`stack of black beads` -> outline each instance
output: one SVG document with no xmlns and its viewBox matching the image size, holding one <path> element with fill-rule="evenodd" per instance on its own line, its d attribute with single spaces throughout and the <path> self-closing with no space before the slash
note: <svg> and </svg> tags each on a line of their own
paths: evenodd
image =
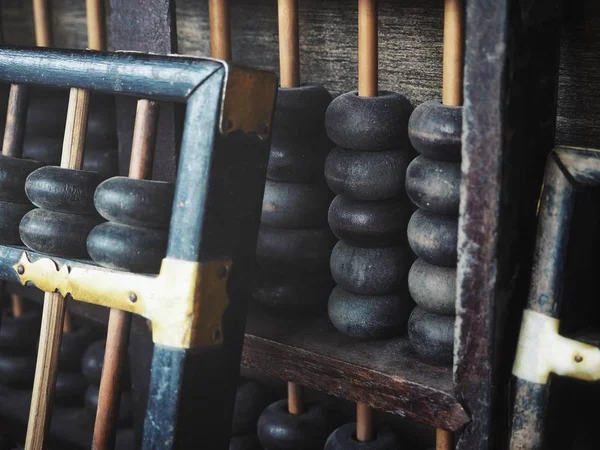
<svg viewBox="0 0 600 450">
<path fill-rule="evenodd" d="M 95 341 L 87 347 L 81 361 L 81 371 L 86 380 L 88 385 L 85 394 L 85 410 L 93 423 L 98 407 L 99 391 L 105 352 L 105 340 L 101 339 Z M 131 427 L 132 421 L 132 399 L 129 379 L 126 375 L 124 378 L 124 388 L 121 392 L 117 425 L 120 428 L 124 428 Z M 125 375 L 129 373 L 129 370 L 124 370 Z"/>
<path fill-rule="evenodd" d="M 409 322 L 409 338 L 416 351 L 428 360 L 449 364 L 453 362 L 453 351 L 455 312 L 458 217 L 459 204 L 462 108 L 458 106 L 447 106 L 433 99 L 417 107 L 411 117 L 409 127 L 410 138 L 413 145 L 421 155 L 414 159 L 408 167 L 406 178 L 406 188 L 411 199 L 419 208 L 411 218 L 408 228 L 408 236 L 411 247 L 418 257 L 409 272 L 409 290 L 417 305 L 411 314 Z"/>
<path fill-rule="evenodd" d="M 333 285 L 328 265 L 334 239 L 327 225 L 327 212 L 332 195 L 323 179 L 323 162 L 331 147 L 324 130 L 323 117 L 332 97 L 322 85 L 308 84 L 298 87 L 279 89 L 275 114 L 270 155 L 257 248 L 257 261 L 259 265 L 258 283 L 253 295 L 254 300 L 268 311 L 296 316 L 324 313 L 328 295 Z"/>
</svg>

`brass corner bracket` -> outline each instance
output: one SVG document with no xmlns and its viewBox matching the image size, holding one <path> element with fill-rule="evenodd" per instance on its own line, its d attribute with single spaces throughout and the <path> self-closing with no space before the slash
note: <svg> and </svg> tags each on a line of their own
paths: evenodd
<svg viewBox="0 0 600 450">
<path fill-rule="evenodd" d="M 108 270 L 93 266 L 70 266 L 66 264 L 61 267 L 48 257 L 32 262 L 25 251 L 13 267 L 23 285 L 33 285 L 45 292 L 58 292 L 64 296 L 70 295 L 75 300 L 122 310 L 143 316 L 151 321 L 154 343 L 177 348 L 190 348 L 220 344 L 223 340 L 222 317 L 229 303 L 227 292 L 227 280 L 233 263 L 228 259 L 218 260 L 200 263 L 168 258 L 163 259 L 159 275 L 153 276 Z"/>
</svg>

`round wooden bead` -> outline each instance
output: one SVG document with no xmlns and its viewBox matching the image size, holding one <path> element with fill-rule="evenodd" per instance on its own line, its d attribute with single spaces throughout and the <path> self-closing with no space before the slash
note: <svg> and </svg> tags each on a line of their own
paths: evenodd
<svg viewBox="0 0 600 450">
<path fill-rule="evenodd" d="M 411 115 L 408 127 L 409 138 L 415 149 L 424 156 L 432 159 L 448 161 L 460 161 L 461 155 L 462 111 L 462 106 L 450 106 L 444 105 L 438 100 L 430 100 L 418 106 Z"/>
<path fill-rule="evenodd" d="M 296 270 L 307 272 L 322 272 L 328 270 L 331 251 L 335 243 L 335 238 L 328 228 L 283 229 L 260 224 L 256 254 L 258 263 L 261 267 L 278 272 Z"/>
<path fill-rule="evenodd" d="M 229 450 L 263 450 L 260 444 L 260 442 L 257 436 L 253 434 L 250 435 L 232 436 L 230 440 Z"/>
<path fill-rule="evenodd" d="M 409 272 L 408 279 L 408 285 L 411 296 L 418 305 L 426 310 L 437 314 L 448 315 L 454 315 L 456 310 L 456 268 L 432 265 L 421 259 L 417 259 L 412 266 Z"/>
<path fill-rule="evenodd" d="M 361 339 L 383 339 L 402 334 L 406 329 L 407 320 L 414 303 L 410 300 L 408 293 L 377 295 L 358 294 L 347 291 L 339 286 L 336 286 L 331 293 L 328 304 L 328 315 L 333 325 L 341 332 L 349 336 Z"/>
<path fill-rule="evenodd" d="M 332 276 L 336 283 L 348 291 L 361 294 L 388 294 L 399 289 L 408 267 L 407 254 L 407 249 L 397 246 L 369 248 L 355 247 L 343 241 L 339 241 L 334 248 L 331 255 L 330 264 Z"/>
<path fill-rule="evenodd" d="M 326 313 L 328 297 L 335 285 L 328 273 L 310 275 L 310 283 L 307 283 L 306 276 L 302 274 L 290 273 L 292 274 L 275 273 L 259 269 L 252 295 L 253 300 L 271 314 L 294 317 L 320 315 Z"/>
<path fill-rule="evenodd" d="M 90 215 L 76 215 L 50 211 L 38 208 L 32 210 L 23 216 L 20 224 L 19 231 L 23 243 L 32 250 L 52 255 L 70 258 L 88 258 L 86 246 L 87 237 L 91 230 L 101 222 L 101 217 Z"/>
<path fill-rule="evenodd" d="M 454 334 L 455 316 L 442 315 L 431 313 L 417 306 L 412 312 L 409 318 L 408 327 L 408 335 L 411 343 L 415 350 L 426 360 L 443 364 L 451 364 L 453 360 Z"/>
<path fill-rule="evenodd" d="M 460 163 L 435 160 L 419 156 L 409 164 L 406 174 L 406 190 L 409 197 L 414 204 L 422 209 L 439 214 L 458 215 L 459 211 L 461 170 Z"/>
<path fill-rule="evenodd" d="M 387 91 L 380 91 L 378 97 L 363 97 L 358 95 L 357 90 L 337 96 L 331 103 L 327 110 L 325 117 L 325 125 L 328 136 L 338 146 L 349 149 L 363 151 L 404 150 L 410 150 L 410 144 L 407 137 L 408 122 L 413 109 L 410 101 L 400 94 Z"/>
<path fill-rule="evenodd" d="M 100 383 L 103 365 L 105 350 L 105 340 L 97 340 L 88 346 L 81 359 L 81 371 L 83 375 L 90 384 L 99 385 Z"/>
<path fill-rule="evenodd" d="M 9 245 L 21 245 L 21 238 L 19 232 L 20 223 L 25 214 L 32 210 L 35 207 L 30 203 L 12 203 L 0 201 L 0 244 Z"/>
<path fill-rule="evenodd" d="M 237 389 L 236 394 L 232 424 L 232 434 L 237 435 L 256 434 L 257 426 L 257 422 L 262 412 L 268 403 L 267 396 L 265 388 L 258 383 L 252 380 L 242 380 Z"/>
<path fill-rule="evenodd" d="M 404 238 L 411 211 L 407 201 L 397 198 L 374 202 L 357 202 L 338 195 L 332 202 L 329 209 L 328 220 L 332 232 L 340 239 L 357 246 L 369 247 L 393 245 L 402 241 Z"/>
<path fill-rule="evenodd" d="M 271 143 L 270 153 L 267 171 L 267 179 L 275 181 L 308 183 L 316 180 L 322 178 L 324 161 L 332 144 L 324 133 L 322 136 L 312 136 L 294 137 L 282 136 L 278 137 L 274 136 Z"/>
<path fill-rule="evenodd" d="M 57 404 L 73 406 L 81 404 L 83 400 L 88 384 L 82 374 L 79 372 L 64 371 L 59 368 L 57 374 L 55 387 L 54 400 Z"/>
<path fill-rule="evenodd" d="M 20 388 L 31 387 L 35 375 L 36 361 L 36 355 L 31 355 L 19 356 L 0 353 L 0 383 L 9 386 L 19 387 Z"/>
<path fill-rule="evenodd" d="M 111 178 L 101 183 L 97 188 L 94 199 L 96 208 L 100 215 L 112 222 L 135 226 L 168 229 L 170 222 L 174 193 L 174 184 L 166 182 L 133 179 L 119 176 Z"/>
<path fill-rule="evenodd" d="M 59 368 L 66 370 L 79 372 L 81 365 L 82 356 L 94 338 L 97 337 L 93 331 L 89 326 L 78 326 L 77 328 L 69 332 L 63 333 L 59 357 Z"/>
<path fill-rule="evenodd" d="M 133 408 L 131 392 L 127 390 L 121 392 L 119 407 L 119 413 L 117 423 L 121 426 L 130 424 L 132 420 L 132 408 Z M 84 393 L 84 407 L 86 412 L 91 419 L 95 418 L 97 412 L 99 397 L 99 386 L 95 385 L 88 385 Z"/>
<path fill-rule="evenodd" d="M 353 151 L 337 147 L 328 154 L 324 167 L 327 184 L 335 193 L 354 200 L 364 201 L 381 200 L 392 198 L 397 196 L 404 191 L 406 169 L 410 159 L 410 152 L 390 150 L 392 151 L 371 152 Z"/>
<path fill-rule="evenodd" d="M 273 123 L 273 139 L 278 142 L 283 136 L 290 137 L 300 137 L 313 136 L 324 134 L 324 118 L 327 108 L 331 101 L 331 96 L 327 90 L 321 85 L 317 84 L 304 84 L 298 87 L 286 88 L 279 88 L 276 101 L 276 105 Z"/>
<path fill-rule="evenodd" d="M 356 440 L 356 423 L 348 423 L 338 428 L 331 433 L 326 442 L 323 450 L 401 450 L 402 446 L 399 440 L 392 430 L 389 426 L 384 426 L 377 429 L 373 440 L 363 442 Z"/>
<path fill-rule="evenodd" d="M 279 182 L 266 180 L 262 209 L 261 222 L 270 226 L 282 228 L 304 228 L 326 224 L 329 205 L 332 197 L 326 183 L 315 183 L 307 184 Z"/>
<path fill-rule="evenodd" d="M 97 214 L 93 202 L 95 190 L 104 179 L 102 175 L 96 172 L 69 169 L 53 166 L 46 166 L 38 169 L 29 175 L 25 184 L 25 190 L 31 202 L 40 208 L 50 211 L 63 213 L 87 215 Z"/>
<path fill-rule="evenodd" d="M 258 421 L 258 436 L 263 447 L 270 449 L 303 450 L 321 450 L 331 429 L 331 424 L 324 410 L 317 404 L 306 405 L 305 410 L 302 414 L 292 414 L 288 412 L 288 401 L 284 399 L 269 405 L 262 413 Z"/>
<path fill-rule="evenodd" d="M 24 312 L 21 316 L 15 317 L 10 310 L 5 309 L 3 312 L 0 330 L 0 352 L 7 354 L 18 354 L 25 355 L 35 353 L 38 344 L 39 332 L 41 321 L 41 316 L 39 311 L 33 310 Z"/>
<path fill-rule="evenodd" d="M 109 222 L 105 222 L 93 229 L 90 233 L 87 242 L 87 249 L 91 258 L 97 263 L 105 267 L 140 273 L 158 273 L 162 260 L 166 255 L 168 232 L 160 229 L 137 227 Z"/>
<path fill-rule="evenodd" d="M 0 155 L 0 201 L 16 203 L 28 203 L 30 202 L 25 192 L 25 182 L 30 173 L 42 166 L 41 162 L 25 159 L 21 159 Z"/>
<path fill-rule="evenodd" d="M 26 134 L 23 145 L 23 158 L 26 158 L 38 161 L 45 165 L 51 165 L 56 166 L 60 165 L 61 155 L 62 151 L 63 137 L 62 135 L 52 137 L 48 136 L 28 135 Z M 84 162 L 85 160 L 85 153 L 84 155 Z"/>
<path fill-rule="evenodd" d="M 455 266 L 457 262 L 458 216 L 440 215 L 419 209 L 412 216 L 409 222 L 407 230 L 408 241 L 415 254 L 431 264 L 449 266 Z"/>
</svg>

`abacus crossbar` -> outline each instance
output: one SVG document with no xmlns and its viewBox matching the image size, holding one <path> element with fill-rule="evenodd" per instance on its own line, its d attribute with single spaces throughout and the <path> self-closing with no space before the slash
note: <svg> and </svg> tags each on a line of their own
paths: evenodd
<svg viewBox="0 0 600 450">
<path fill-rule="evenodd" d="M 277 90 L 277 77 L 271 72 L 238 67 L 223 61 L 175 55 L 159 55 L 130 52 L 109 52 L 12 47 L 0 47 L 0 82 L 30 84 L 59 88 L 72 87 L 153 100 L 185 103 L 186 107 L 167 252 L 158 277 L 105 269 L 90 261 L 70 260 L 39 253 L 20 246 L 0 246 L 0 280 L 35 286 L 46 292 L 59 292 L 76 300 L 128 311 L 144 316 L 152 321 L 154 347 L 149 395 L 144 430 L 143 449 L 192 449 L 201 444 L 215 450 L 228 448 L 232 412 L 239 371 L 251 271 L 253 266 L 271 136 L 271 125 Z"/>
</svg>

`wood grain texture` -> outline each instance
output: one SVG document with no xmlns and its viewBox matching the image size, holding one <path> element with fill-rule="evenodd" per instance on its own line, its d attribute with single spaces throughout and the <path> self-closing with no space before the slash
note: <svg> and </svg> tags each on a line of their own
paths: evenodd
<svg viewBox="0 0 600 450">
<path fill-rule="evenodd" d="M 362 342 L 354 340 L 336 331 L 325 317 L 316 321 L 304 321 L 273 319 L 251 308 L 247 326 L 241 366 L 281 379 L 298 383 L 306 387 L 330 394 L 340 398 L 362 403 L 383 411 L 438 428 L 456 430 L 469 421 L 466 413 L 453 396 L 452 369 L 420 361 L 406 337 L 376 342 Z"/>
</svg>

